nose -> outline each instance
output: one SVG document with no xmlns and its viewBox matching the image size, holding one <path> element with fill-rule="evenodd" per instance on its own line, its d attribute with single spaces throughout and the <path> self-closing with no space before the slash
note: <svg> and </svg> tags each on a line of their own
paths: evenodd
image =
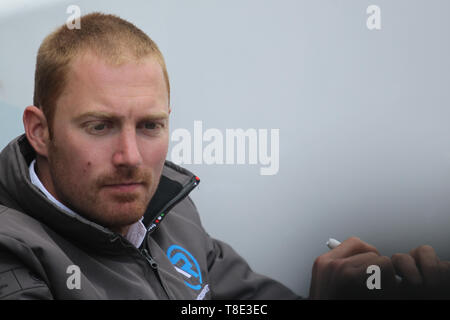
<svg viewBox="0 0 450 320">
<path fill-rule="evenodd" d="M 138 144 L 135 130 L 133 129 L 124 128 L 120 133 L 118 140 L 116 150 L 113 155 L 113 165 L 121 167 L 138 167 L 142 163 L 142 159 Z"/>
</svg>

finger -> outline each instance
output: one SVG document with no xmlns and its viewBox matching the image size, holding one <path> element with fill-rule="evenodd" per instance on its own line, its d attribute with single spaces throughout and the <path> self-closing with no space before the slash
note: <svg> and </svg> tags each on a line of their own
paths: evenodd
<svg viewBox="0 0 450 320">
<path fill-rule="evenodd" d="M 379 253 L 375 247 L 355 237 L 352 237 L 342 242 L 339 246 L 323 255 L 330 259 L 337 259 L 346 258 L 355 255 L 367 252 L 373 252 L 379 255 Z"/>
<path fill-rule="evenodd" d="M 328 272 L 335 281 L 349 285 L 354 286 L 355 284 L 362 285 L 366 276 L 366 270 L 369 265 L 375 264 L 376 258 L 379 257 L 375 252 L 365 252 L 341 259 L 336 259 L 332 260 L 328 265 Z"/>
<path fill-rule="evenodd" d="M 318 261 L 320 260 L 317 257 L 313 265 L 311 279 L 309 297 L 311 299 L 318 299 L 320 296 L 320 279 L 320 269 Z"/>
<path fill-rule="evenodd" d="M 310 290 L 310 298 L 314 299 L 319 298 L 324 298 L 333 297 L 338 288 L 346 287 L 351 282 L 353 287 L 356 284 L 362 285 L 364 283 L 363 279 L 365 275 L 365 271 L 355 269 L 365 262 L 378 256 L 373 252 L 367 252 L 365 253 L 356 255 L 342 259 L 331 259 L 326 257 L 325 254 L 318 257 L 315 261 L 313 266 Z"/>
<path fill-rule="evenodd" d="M 384 256 L 380 256 L 373 252 L 369 252 L 360 254 L 344 259 L 345 263 L 349 266 L 353 267 L 354 270 L 360 270 L 366 278 L 367 271 L 370 266 L 378 266 L 382 272 L 383 276 L 388 279 L 393 280 L 395 276 L 394 268 L 391 261 L 388 257 Z"/>
<path fill-rule="evenodd" d="M 439 259 L 436 254 L 434 249 L 428 245 L 423 245 L 411 251 L 410 254 L 414 259 L 417 266 L 422 276 L 424 284 L 435 286 L 433 285 L 438 285 L 439 280 L 439 276 L 436 271 L 439 263 Z"/>
<path fill-rule="evenodd" d="M 325 258 L 321 255 L 315 259 L 312 270 L 312 274 L 310 288 L 310 296 L 309 294 L 310 299 L 326 299 L 328 295 L 327 292 L 328 292 L 327 288 L 329 281 L 330 273 L 326 271 L 327 265 L 332 260 Z"/>
<path fill-rule="evenodd" d="M 414 259 L 411 255 L 407 254 L 403 254 L 397 253 L 399 254 L 394 254 L 391 258 L 391 260 L 395 269 L 396 273 L 402 277 L 403 281 L 407 281 L 410 285 L 418 286 L 422 285 L 423 281 L 422 277 Z"/>
<path fill-rule="evenodd" d="M 380 256 L 373 252 L 366 252 L 368 253 L 359 254 L 342 260 L 343 266 L 339 274 L 334 275 L 335 279 L 339 277 L 344 284 L 343 288 L 347 289 L 348 293 L 356 293 L 360 295 L 360 298 L 388 298 L 394 292 L 392 291 L 396 286 L 395 273 L 394 268 L 389 258 L 384 256 Z M 372 290 L 375 288 L 379 290 Z"/>
<path fill-rule="evenodd" d="M 355 268 L 362 268 L 366 269 L 369 265 L 373 265 L 377 260 L 378 262 L 377 258 L 380 257 L 376 252 L 370 251 L 371 252 L 367 252 L 358 254 L 342 259 L 343 263 L 344 263 L 348 266 Z"/>
<path fill-rule="evenodd" d="M 328 273 L 332 275 L 332 278 L 339 279 L 344 282 L 363 283 L 362 279 L 366 279 L 368 267 L 374 265 L 385 270 L 383 275 L 388 276 L 394 279 L 394 269 L 390 260 L 388 257 L 380 256 L 374 252 L 365 252 L 367 253 L 358 254 L 347 258 L 331 260 L 327 267 L 328 267 Z"/>
<path fill-rule="evenodd" d="M 434 249 L 431 246 L 427 245 L 423 245 L 410 251 L 410 255 L 416 260 L 416 263 L 420 262 L 421 264 L 428 265 L 434 265 L 434 266 L 438 264 L 439 260 Z"/>
</svg>

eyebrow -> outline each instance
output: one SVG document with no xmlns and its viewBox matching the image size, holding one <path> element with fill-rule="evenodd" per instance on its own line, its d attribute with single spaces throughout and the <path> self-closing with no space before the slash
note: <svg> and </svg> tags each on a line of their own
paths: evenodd
<svg viewBox="0 0 450 320">
<path fill-rule="evenodd" d="M 106 112 L 98 111 L 88 111 L 74 118 L 73 122 L 79 122 L 87 118 L 105 119 L 112 120 L 120 120 L 125 118 L 125 116 L 121 116 L 116 114 Z M 168 119 L 168 115 L 169 116 L 167 112 L 153 112 L 155 113 L 148 114 L 144 116 L 140 117 L 140 121 L 145 120 L 163 120 Z"/>
</svg>

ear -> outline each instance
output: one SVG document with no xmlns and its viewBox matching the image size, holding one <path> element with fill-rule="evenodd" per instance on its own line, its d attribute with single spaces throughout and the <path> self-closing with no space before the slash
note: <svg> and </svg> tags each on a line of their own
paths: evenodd
<svg viewBox="0 0 450 320">
<path fill-rule="evenodd" d="M 23 122 L 26 136 L 32 147 L 33 147 L 37 154 L 47 158 L 48 154 L 49 134 L 49 130 L 46 118 L 42 110 L 34 106 L 29 106 L 24 110 L 23 117 Z"/>
</svg>

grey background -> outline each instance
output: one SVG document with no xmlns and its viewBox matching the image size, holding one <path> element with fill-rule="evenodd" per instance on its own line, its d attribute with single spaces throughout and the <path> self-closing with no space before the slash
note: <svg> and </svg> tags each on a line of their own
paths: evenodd
<svg viewBox="0 0 450 320">
<path fill-rule="evenodd" d="M 308 296 L 312 264 L 315 258 L 326 251 L 325 242 L 330 236 L 342 240 L 354 235 L 374 245 L 385 255 L 407 251 L 421 244 L 431 244 L 442 259 L 450 260 L 449 232 L 450 220 L 450 121 L 449 61 L 450 1 L 329 0 L 315 1 L 208 0 L 98 1 L 54 1 L 33 1 L 33 8 L 27 2 L 17 10 L 6 10 L 5 3 L 0 3 L 0 147 L 5 146 L 10 139 L 23 132 L 21 117 L 23 109 L 32 102 L 35 57 L 39 44 L 46 35 L 67 20 L 66 8 L 70 3 L 80 6 L 82 14 L 97 10 L 117 14 L 139 26 L 156 41 L 165 56 L 172 85 L 172 109 L 171 130 L 184 127 L 192 132 L 194 120 L 203 120 L 203 129 L 250 128 L 280 128 L 280 170 L 276 176 L 259 176 L 259 165 L 186 165 L 203 180 L 192 196 L 199 209 L 204 225 L 210 234 L 229 243 L 248 260 L 253 269 L 277 279 L 301 295 Z M 366 8 L 372 3 L 381 7 L 381 31 L 369 31 L 366 26 Z"/>
</svg>

